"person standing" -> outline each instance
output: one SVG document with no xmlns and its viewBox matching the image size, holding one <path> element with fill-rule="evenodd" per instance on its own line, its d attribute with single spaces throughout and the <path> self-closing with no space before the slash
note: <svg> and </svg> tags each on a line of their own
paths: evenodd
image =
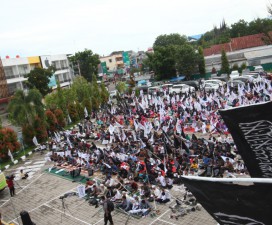
<svg viewBox="0 0 272 225">
<path fill-rule="evenodd" d="M 7 179 L 7 184 L 10 191 L 10 194 L 12 198 L 15 194 L 15 190 L 13 181 L 14 177 L 12 176 L 8 177 L 6 177 Z"/>
<path fill-rule="evenodd" d="M 102 196 L 101 198 L 102 202 L 102 204 L 104 212 L 104 225 L 107 225 L 108 221 L 110 222 L 110 225 L 113 225 L 114 224 L 112 219 L 111 210 L 109 206 L 109 200 L 104 197 L 106 196 Z"/>
</svg>

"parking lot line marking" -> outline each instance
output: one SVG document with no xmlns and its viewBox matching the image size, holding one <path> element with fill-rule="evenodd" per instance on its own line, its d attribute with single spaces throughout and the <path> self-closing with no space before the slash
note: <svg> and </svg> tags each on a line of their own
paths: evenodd
<svg viewBox="0 0 272 225">
<path fill-rule="evenodd" d="M 62 211 L 53 207 L 48 205 L 49 204 L 43 204 L 46 206 L 63 214 L 71 217 L 76 220 L 88 225 L 92 225 L 89 223 L 87 223 L 87 222 L 80 219 L 71 215 L 69 212 L 68 214 L 66 210 L 65 214 L 64 211 Z"/>
<path fill-rule="evenodd" d="M 161 221 L 168 224 L 175 225 L 177 224 L 175 224 L 161 219 L 158 219 L 158 221 Z"/>
<path fill-rule="evenodd" d="M 153 221 L 150 225 L 154 224 L 157 220 L 158 220 L 168 212 L 171 210 L 169 209 L 166 211 Z"/>
</svg>

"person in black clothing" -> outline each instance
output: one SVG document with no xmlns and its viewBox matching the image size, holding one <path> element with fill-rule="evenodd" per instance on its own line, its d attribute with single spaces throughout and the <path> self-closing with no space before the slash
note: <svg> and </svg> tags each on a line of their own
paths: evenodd
<svg viewBox="0 0 272 225">
<path fill-rule="evenodd" d="M 104 225 L 107 225 L 108 221 L 110 222 L 110 225 L 113 225 L 114 224 L 112 219 L 111 210 L 110 211 L 108 204 L 108 200 L 104 197 L 106 196 L 102 196 L 101 198 L 102 202 L 102 204 L 104 211 Z"/>
</svg>

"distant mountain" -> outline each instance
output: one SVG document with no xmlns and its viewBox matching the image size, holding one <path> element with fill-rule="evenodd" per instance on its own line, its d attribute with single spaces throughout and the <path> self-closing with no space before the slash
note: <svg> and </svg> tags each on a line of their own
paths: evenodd
<svg viewBox="0 0 272 225">
<path fill-rule="evenodd" d="M 189 41 L 190 40 L 195 39 L 193 40 L 198 40 L 204 35 L 202 34 L 197 34 L 199 35 L 194 35 L 188 36 Z"/>
</svg>

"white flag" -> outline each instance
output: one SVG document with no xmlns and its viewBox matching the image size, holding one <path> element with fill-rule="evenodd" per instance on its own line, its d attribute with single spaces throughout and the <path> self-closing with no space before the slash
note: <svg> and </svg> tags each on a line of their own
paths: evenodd
<svg viewBox="0 0 272 225">
<path fill-rule="evenodd" d="M 67 138 L 67 142 L 70 148 L 72 148 L 72 145 L 70 140 L 68 136 Z"/>
<path fill-rule="evenodd" d="M 36 136 L 34 136 L 33 139 L 32 139 L 35 146 L 38 146 L 39 144 L 37 140 Z"/>
<path fill-rule="evenodd" d="M 84 111 L 85 118 L 86 117 L 88 117 L 88 112 L 85 106 Z"/>
<path fill-rule="evenodd" d="M 71 124 L 72 122 L 72 121 L 69 114 L 68 115 L 68 123 Z"/>
<path fill-rule="evenodd" d="M 140 144 L 141 144 L 140 148 L 145 148 L 146 146 L 146 145 L 142 140 L 140 137 Z"/>
<path fill-rule="evenodd" d="M 12 162 L 14 162 L 14 159 L 12 154 L 10 150 L 8 150 L 8 154 L 11 159 Z"/>
</svg>

